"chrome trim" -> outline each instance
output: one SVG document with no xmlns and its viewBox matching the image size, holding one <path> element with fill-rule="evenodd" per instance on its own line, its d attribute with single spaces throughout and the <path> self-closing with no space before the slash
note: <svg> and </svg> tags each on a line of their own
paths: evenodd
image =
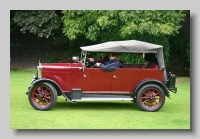
<svg viewBox="0 0 200 139">
<path fill-rule="evenodd" d="M 86 68 L 85 63 L 86 65 L 86 60 L 87 52 L 85 52 L 84 55 L 84 59 L 83 68 L 83 73 L 84 71 L 85 66 Z"/>
<path fill-rule="evenodd" d="M 93 100 L 134 100 L 134 98 L 129 95 L 97 95 L 93 94 L 95 95 L 88 94 L 90 95 L 86 94 L 82 94 L 81 99 L 72 99 L 72 101 L 81 101 L 88 100 L 86 101 Z"/>
<path fill-rule="evenodd" d="M 40 66 L 37 66 L 37 74 L 38 78 L 42 78 L 42 65 L 38 65 Z"/>
</svg>

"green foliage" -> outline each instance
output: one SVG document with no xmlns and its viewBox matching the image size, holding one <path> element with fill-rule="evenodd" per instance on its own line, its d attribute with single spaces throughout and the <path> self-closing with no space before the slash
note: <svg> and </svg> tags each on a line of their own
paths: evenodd
<svg viewBox="0 0 200 139">
<path fill-rule="evenodd" d="M 180 70 L 181 68 L 183 72 L 185 68 L 185 72 L 181 74 L 190 75 L 190 19 L 190 11 L 188 10 L 184 11 L 185 15 L 186 14 L 185 19 L 185 20 L 180 23 L 182 27 L 182 28 L 179 29 L 179 34 L 178 34 L 174 36 L 170 36 L 169 39 L 170 46 L 169 49 L 170 57 L 169 59 L 171 62 L 169 66 L 174 68 L 178 71 L 175 71 L 180 73 Z M 178 63 L 179 67 L 176 69 Z"/>
<path fill-rule="evenodd" d="M 50 54 L 46 54 L 46 62 L 49 63 L 55 63 L 59 61 L 62 61 L 63 59 L 67 59 L 68 52 L 62 53 L 64 52 L 60 50 L 56 50 L 58 51 L 53 52 Z"/>
<path fill-rule="evenodd" d="M 64 60 L 66 60 L 65 63 L 68 59 L 69 61 L 70 56 L 69 58 L 69 53 L 71 52 L 67 51 L 58 50 L 56 51 L 46 55 L 46 59 L 47 63 L 51 63 L 64 62 Z"/>
<path fill-rule="evenodd" d="M 80 35 L 84 35 L 87 39 L 95 41 L 100 38 L 101 41 L 117 39 L 117 40 L 121 39 L 125 39 L 128 37 L 132 36 L 132 40 L 133 38 L 139 35 L 146 35 L 146 34 L 154 36 L 154 37 L 161 36 L 175 35 L 180 27 L 181 27 L 179 23 L 184 19 L 185 14 L 183 11 L 167 10 L 166 11 L 160 10 L 125 10 L 127 11 L 121 10 L 98 10 L 94 11 L 82 10 L 72 10 L 68 11 L 62 11 L 63 15 L 62 20 L 64 22 L 63 33 L 67 36 L 72 40 L 77 39 Z"/>
<path fill-rule="evenodd" d="M 69 42 L 68 38 L 62 34 L 58 37 L 54 38 L 53 43 L 55 45 L 59 48 L 64 46 L 68 46 L 67 45 Z"/>
<path fill-rule="evenodd" d="M 64 11 L 63 9 L 62 13 L 63 15 L 62 20 L 64 24 L 63 29 L 63 33 L 71 40 L 79 39 L 80 36 L 85 36 L 85 38 L 94 41 L 103 42 L 115 40 L 121 40 L 134 39 L 162 45 L 164 46 L 164 55 L 166 63 L 168 63 L 169 53 L 169 44 L 168 40 L 169 36 L 176 35 L 181 27 L 180 22 L 184 20 L 185 15 L 186 15 L 184 11 L 178 10 L 74 10 Z M 126 56 L 124 59 L 128 58 Z"/>
<path fill-rule="evenodd" d="M 188 66 L 185 66 L 185 70 L 187 71 L 188 75 L 190 75 L 190 44 L 189 42 L 185 50 L 185 59 L 186 57 L 188 64 L 189 62 Z"/>
<path fill-rule="evenodd" d="M 17 24 L 18 26 L 22 27 L 21 30 L 21 32 L 26 33 L 24 32 L 28 31 L 31 33 L 37 34 L 39 38 L 40 37 L 44 37 L 48 38 L 51 34 L 52 36 L 52 31 L 58 28 L 59 28 L 61 21 L 60 23 L 60 18 L 56 13 L 55 11 L 51 10 L 25 10 L 23 11 L 16 11 L 13 18 L 13 22 Z"/>
<path fill-rule="evenodd" d="M 72 62 L 72 56 L 79 56 L 80 54 L 80 49 L 76 50 L 78 49 L 74 49 L 73 51 L 68 48 L 64 48 L 66 49 L 59 49 L 55 51 L 45 55 L 46 59 L 46 62 L 49 63 L 55 63 L 60 62 L 65 63 Z"/>
<path fill-rule="evenodd" d="M 119 57 L 121 61 L 122 60 L 124 63 L 129 64 L 134 64 L 132 63 L 139 64 L 144 64 L 146 62 L 144 58 L 142 58 L 142 54 L 138 54 L 124 53 L 119 53 Z M 105 57 L 107 53 L 89 53 L 88 52 L 87 57 L 91 57 L 97 60 L 98 59 L 104 58 Z"/>
<path fill-rule="evenodd" d="M 69 56 L 69 52 L 64 53 L 64 51 L 71 51 L 70 56 L 78 50 L 80 51 L 79 47 L 89 45 L 100 43 L 108 41 L 125 40 L 134 39 L 162 45 L 164 46 L 164 57 L 166 66 L 171 66 L 170 64 L 174 60 L 180 61 L 180 59 L 183 59 L 185 67 L 183 69 L 189 71 L 190 67 L 190 46 L 186 47 L 187 43 L 189 45 L 189 39 L 188 35 L 190 31 L 189 30 L 190 25 L 188 21 L 190 15 L 190 11 L 176 10 L 65 10 L 61 11 L 45 10 L 29 10 L 17 11 L 11 10 L 11 19 L 10 23 L 11 29 L 10 28 L 11 34 L 16 32 L 15 26 L 18 25 L 23 33 L 28 32 L 36 34 L 40 37 L 44 37 L 48 38 L 49 36 L 54 35 L 54 40 L 53 42 L 57 47 L 54 53 L 50 54 L 48 58 L 50 62 L 51 61 L 61 60 L 61 57 L 65 59 Z M 11 37 L 11 46 L 19 47 L 20 42 L 15 35 L 14 37 Z M 130 56 L 126 55 L 122 55 L 121 58 L 126 60 L 126 62 L 130 62 L 132 60 Z M 180 53 L 185 58 L 176 59 L 177 55 Z M 75 45 L 70 46 L 69 41 L 71 40 L 75 41 Z M 140 56 L 133 59 L 137 62 L 140 61 Z M 59 56 L 60 50 L 62 50 L 62 54 L 67 56 Z"/>
<path fill-rule="evenodd" d="M 190 62 L 190 41 L 187 45 L 186 49 L 185 50 L 185 55 L 187 59 L 188 62 Z"/>
<path fill-rule="evenodd" d="M 144 58 L 142 58 L 142 54 L 126 54 L 124 53 L 120 55 L 122 61 L 123 61 L 127 64 L 134 64 L 132 63 L 139 64 L 144 64 L 146 62 Z"/>
</svg>

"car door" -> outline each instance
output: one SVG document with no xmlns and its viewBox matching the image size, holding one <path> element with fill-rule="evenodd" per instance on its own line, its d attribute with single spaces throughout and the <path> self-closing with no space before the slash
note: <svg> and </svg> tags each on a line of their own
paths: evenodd
<svg viewBox="0 0 200 139">
<path fill-rule="evenodd" d="M 100 94 L 98 93 L 103 94 L 110 94 L 111 90 L 111 89 L 110 73 L 106 72 L 99 68 L 85 68 L 83 72 L 82 81 L 82 93 L 89 93 Z"/>
<path fill-rule="evenodd" d="M 111 76 L 111 94 L 130 94 L 133 88 L 133 86 L 135 86 L 138 81 L 138 74 L 139 70 L 135 68 L 120 68 L 122 69 L 118 69 L 114 71 L 110 72 Z"/>
</svg>

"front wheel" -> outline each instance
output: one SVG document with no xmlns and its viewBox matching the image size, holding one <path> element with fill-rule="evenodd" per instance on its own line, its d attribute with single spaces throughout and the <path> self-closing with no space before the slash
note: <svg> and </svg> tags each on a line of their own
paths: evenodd
<svg viewBox="0 0 200 139">
<path fill-rule="evenodd" d="M 144 86 L 138 91 L 137 96 L 137 98 L 136 98 L 138 106 L 143 110 L 146 111 L 154 112 L 155 111 L 159 111 L 157 110 L 161 109 L 165 102 L 165 96 L 164 91 L 157 85 L 153 84 L 149 84 Z"/>
<path fill-rule="evenodd" d="M 49 110 L 56 104 L 57 100 L 57 92 L 54 86 L 49 83 L 45 82 L 41 82 L 36 84 L 35 84 L 31 87 L 29 92 L 28 97 L 30 103 L 35 109 L 40 110 Z"/>
</svg>

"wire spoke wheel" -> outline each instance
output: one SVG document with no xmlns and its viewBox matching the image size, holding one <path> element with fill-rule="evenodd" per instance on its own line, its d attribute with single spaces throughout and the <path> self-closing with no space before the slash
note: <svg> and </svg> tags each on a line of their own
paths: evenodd
<svg viewBox="0 0 200 139">
<path fill-rule="evenodd" d="M 157 90 L 153 88 L 149 88 L 145 90 L 142 92 L 141 98 L 140 98 L 142 102 L 145 107 L 157 107 L 155 106 L 159 105 L 160 102 L 162 98 L 160 92 Z"/>
<path fill-rule="evenodd" d="M 159 86 L 152 84 L 148 85 L 146 85 L 140 89 L 137 95 L 137 100 L 138 106 L 142 109 L 146 111 L 156 111 L 160 109 L 164 104 L 165 100 L 165 96 L 163 91 Z"/>
<path fill-rule="evenodd" d="M 35 102 L 35 104 L 39 105 L 41 107 L 46 107 L 46 105 L 50 105 L 48 104 L 52 103 L 52 91 L 50 90 L 51 89 L 45 86 L 38 86 L 38 88 L 35 88 L 32 94 L 32 98 Z"/>
<path fill-rule="evenodd" d="M 48 110 L 52 108 L 55 104 L 57 100 L 57 94 L 56 89 L 53 87 L 54 86 L 48 83 L 41 82 L 41 83 L 35 85 L 34 84 L 30 90 L 29 97 L 29 101 L 30 103 L 35 109 L 40 110 Z"/>
</svg>

